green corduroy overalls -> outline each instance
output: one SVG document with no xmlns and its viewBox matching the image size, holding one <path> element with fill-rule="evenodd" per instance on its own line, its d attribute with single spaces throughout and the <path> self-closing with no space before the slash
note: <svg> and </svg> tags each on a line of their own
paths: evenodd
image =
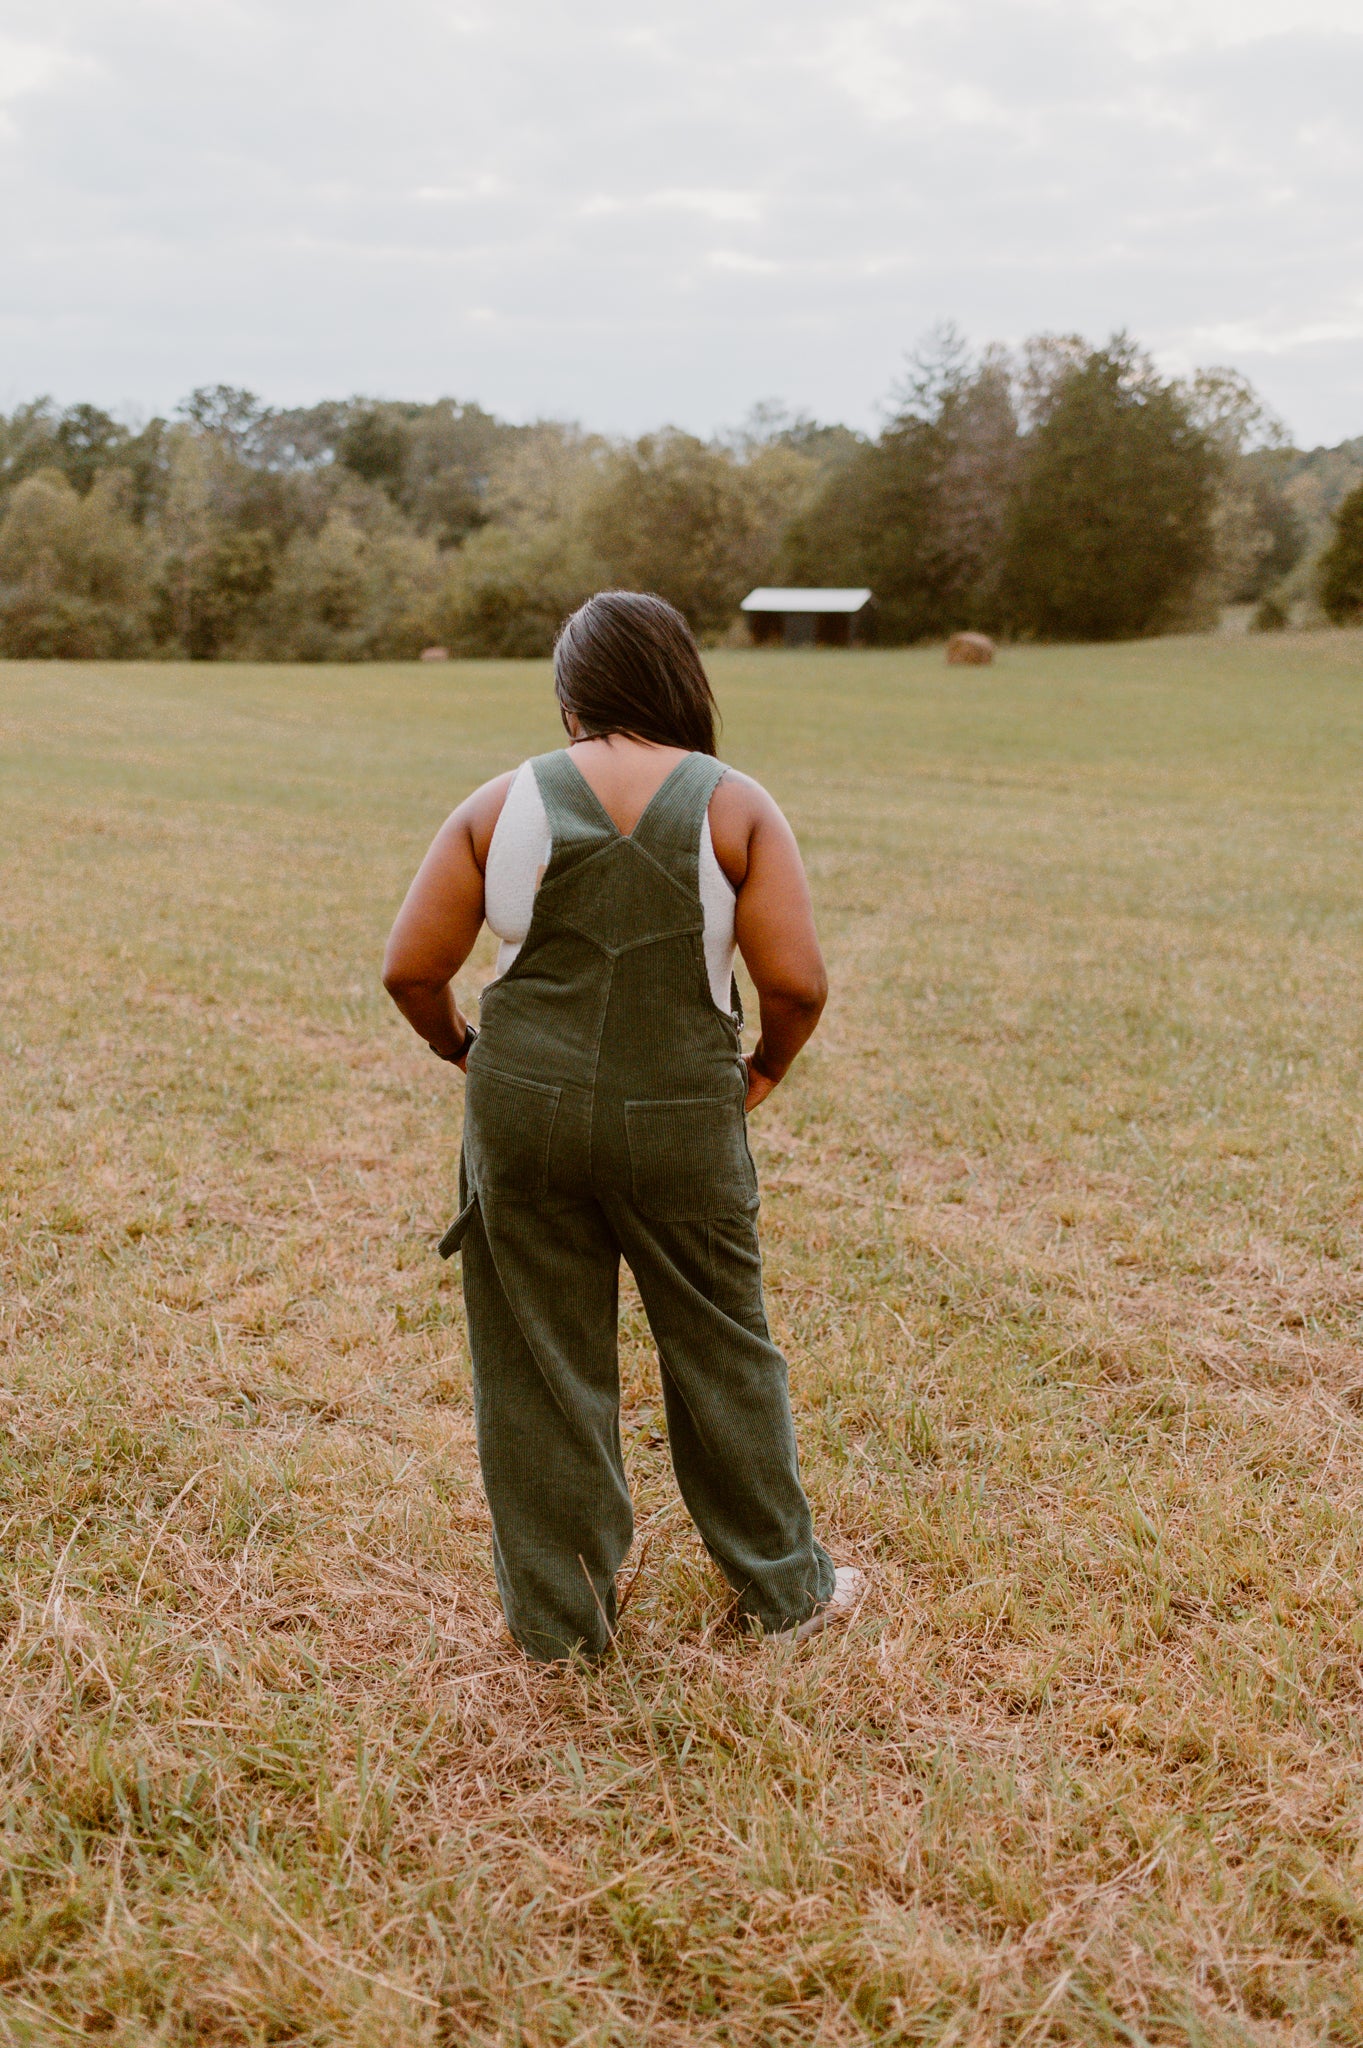
<svg viewBox="0 0 1363 2048">
<path fill-rule="evenodd" d="M 702 823 L 723 765 L 692 753 L 669 774 L 629 837 L 620 833 L 564 750 L 533 761 L 552 836 L 552 854 L 520 954 L 483 996 L 480 1034 L 468 1060 L 459 1217 L 440 1244 L 445 1257 L 462 1245 L 479 1457 L 492 1516 L 496 1578 L 512 1636 L 538 1660 L 604 1652 L 616 1621 L 615 1578 L 632 1541 L 633 1517 L 620 1446 L 617 1336 L 619 1259 L 629 1262 L 657 1345 L 673 1463 L 681 1493 L 707 1547 L 737 1593 L 739 1611 L 772 1631 L 806 1618 L 833 1593 L 833 1565 L 816 1541 L 798 1470 L 786 1367 L 765 1322 L 755 1218 L 759 1195 L 743 1117 L 746 1079 L 736 1021 L 715 1006 L 707 977 L 697 865 Z"/>
</svg>

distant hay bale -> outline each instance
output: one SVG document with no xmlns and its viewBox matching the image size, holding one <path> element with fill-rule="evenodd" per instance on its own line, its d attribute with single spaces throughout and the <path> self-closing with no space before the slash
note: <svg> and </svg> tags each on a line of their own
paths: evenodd
<svg viewBox="0 0 1363 2048">
<path fill-rule="evenodd" d="M 424 648 L 419 656 L 422 661 L 444 661 L 450 658 L 448 650 L 444 646 L 435 645 Z"/>
<path fill-rule="evenodd" d="M 949 638 L 946 648 L 946 660 L 949 665 L 986 665 L 993 661 L 995 653 L 995 643 L 986 635 L 976 632 L 957 632 Z"/>
</svg>

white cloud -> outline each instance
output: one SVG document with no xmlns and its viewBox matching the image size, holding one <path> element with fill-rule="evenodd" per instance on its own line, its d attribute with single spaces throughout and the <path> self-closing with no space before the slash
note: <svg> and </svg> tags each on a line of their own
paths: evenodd
<svg viewBox="0 0 1363 2048">
<path fill-rule="evenodd" d="M 16 38 L 0 34 L 0 102 L 14 100 L 42 90 L 60 79 L 63 74 L 85 68 L 79 55 L 57 43 Z"/>
<path fill-rule="evenodd" d="M 1324 344 L 1363 341 L 1363 297 L 1358 297 L 1353 317 L 1277 327 L 1252 323 L 1233 323 L 1194 329 L 1191 338 L 1201 353 L 1217 350 L 1231 356 L 1252 355 L 1281 356 Z"/>
<path fill-rule="evenodd" d="M 753 191 L 667 188 L 632 196 L 597 193 L 583 201 L 579 210 L 583 218 L 601 218 L 633 212 L 672 211 L 721 222 L 758 222 L 763 214 L 763 196 Z"/>
<path fill-rule="evenodd" d="M 708 252 L 706 260 L 711 267 L 718 270 L 757 276 L 776 276 L 789 267 L 770 258 L 735 250 L 721 249 Z"/>
<path fill-rule="evenodd" d="M 1360 26 L 1358 0 L 1096 0 L 1095 12 L 1117 26 L 1128 46 L 1147 56 L 1202 47 L 1229 48 L 1276 36 L 1315 32 L 1357 33 Z"/>
<path fill-rule="evenodd" d="M 416 187 L 409 195 L 415 202 L 446 205 L 469 205 L 481 200 L 497 196 L 510 189 L 505 180 L 489 173 L 481 173 L 473 176 L 462 183 L 443 185 L 424 185 Z"/>
<path fill-rule="evenodd" d="M 1304 436 L 1363 431 L 1363 371 L 1358 360 L 1363 0 L 842 0 L 653 0 L 644 18 L 631 0 L 464 1 L 280 0 L 7 0 L 0 80 L 7 402 L 37 390 L 165 406 L 193 384 L 222 377 L 288 401 L 355 389 L 463 394 L 523 417 L 550 410 L 629 429 L 667 418 L 708 429 L 772 390 L 822 413 L 868 421 L 914 337 L 949 316 L 980 340 L 1047 328 L 1132 329 L 1171 359 L 1240 359 Z"/>
</svg>

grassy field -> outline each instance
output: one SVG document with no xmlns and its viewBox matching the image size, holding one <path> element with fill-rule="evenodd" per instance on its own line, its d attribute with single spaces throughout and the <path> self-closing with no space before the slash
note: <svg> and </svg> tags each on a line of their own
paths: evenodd
<svg viewBox="0 0 1363 2048">
<path fill-rule="evenodd" d="M 834 990 L 823 1029 L 793 1076 L 756 1118 L 771 1317 L 790 1358 L 807 1482 L 829 1547 L 873 1574 L 858 1624 L 799 1653 L 741 1644 L 714 1627 L 724 1601 L 672 1488 L 652 1357 L 636 1302 L 624 1311 L 625 1441 L 646 1545 L 615 1659 L 597 1673 L 544 1674 L 508 1647 L 493 1594 L 456 1275 L 431 1249 L 453 1206 L 461 1082 L 413 1041 L 377 986 L 386 924 L 435 825 L 469 785 L 557 739 L 543 666 L 335 669 L 41 665 L 0 669 L 3 1086 L 0 1455 L 0 2039 L 7 2043 L 572 2044 L 1306 2044 L 1363 2042 L 1363 1262 L 1359 1050 L 1363 997 L 1363 634 L 1009 652 L 990 672 L 946 671 L 939 654 L 714 656 L 729 758 L 770 784 L 803 837 Z"/>
</svg>

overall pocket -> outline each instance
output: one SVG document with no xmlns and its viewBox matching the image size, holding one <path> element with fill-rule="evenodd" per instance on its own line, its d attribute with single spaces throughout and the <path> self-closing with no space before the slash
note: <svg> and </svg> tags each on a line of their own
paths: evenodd
<svg viewBox="0 0 1363 2048">
<path fill-rule="evenodd" d="M 664 1101 L 630 1101 L 625 1106 L 633 1201 L 642 1214 L 660 1221 L 697 1220 L 756 1208 L 758 1193 L 756 1175 L 748 1148 L 742 1111 L 732 1093 L 717 1097 Z"/>
<path fill-rule="evenodd" d="M 532 1198 L 542 1198 L 547 1191 L 550 1149 L 561 1088 L 507 1074 L 480 1062 L 470 1065 L 467 1076 L 464 1136 L 471 1185 L 480 1192 L 495 1189 Z"/>
</svg>

